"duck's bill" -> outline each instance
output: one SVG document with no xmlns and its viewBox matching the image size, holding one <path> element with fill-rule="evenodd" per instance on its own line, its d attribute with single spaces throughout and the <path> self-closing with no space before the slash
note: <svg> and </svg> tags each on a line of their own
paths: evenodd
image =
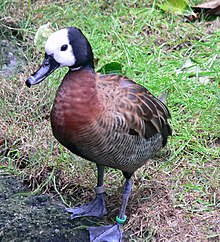
<svg viewBox="0 0 220 242">
<path fill-rule="evenodd" d="M 55 70 L 60 67 L 60 64 L 54 59 L 52 55 L 47 55 L 47 53 L 41 67 L 31 76 L 27 79 L 26 84 L 29 88 L 30 87 L 39 83 L 45 79 L 47 77 Z"/>
</svg>

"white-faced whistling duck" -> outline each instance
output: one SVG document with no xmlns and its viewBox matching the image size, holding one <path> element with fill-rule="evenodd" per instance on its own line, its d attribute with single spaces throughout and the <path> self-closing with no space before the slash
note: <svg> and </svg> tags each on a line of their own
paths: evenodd
<svg viewBox="0 0 220 242">
<path fill-rule="evenodd" d="M 60 67 L 68 66 L 69 70 L 63 79 L 56 94 L 51 113 L 51 123 L 54 136 L 65 147 L 75 154 L 90 161 L 95 162 L 98 173 L 97 185 L 95 189 L 96 195 L 95 199 L 91 202 L 80 207 L 65 209 L 72 214 L 71 217 L 75 218 L 83 216 L 93 216 L 102 217 L 107 213 L 104 200 L 105 189 L 103 184 L 104 168 L 106 166 L 121 170 L 126 180 L 123 188 L 122 205 L 118 216 L 114 225 L 89 228 L 90 237 L 90 241 L 122 241 L 122 226 L 126 219 L 125 212 L 132 185 L 131 177 L 137 169 L 144 165 L 148 159 L 154 156 L 160 149 L 166 145 L 168 136 L 171 135 L 171 129 L 167 121 L 170 117 L 170 113 L 164 103 L 155 97 L 144 87 L 138 84 L 126 77 L 117 74 L 105 75 L 98 74 L 94 70 L 93 52 L 88 41 L 81 31 L 75 27 L 69 27 L 60 30 L 52 34 L 48 39 L 45 46 L 45 58 L 40 69 L 35 72 L 26 82 L 27 87 L 40 83 L 55 70 Z"/>
</svg>

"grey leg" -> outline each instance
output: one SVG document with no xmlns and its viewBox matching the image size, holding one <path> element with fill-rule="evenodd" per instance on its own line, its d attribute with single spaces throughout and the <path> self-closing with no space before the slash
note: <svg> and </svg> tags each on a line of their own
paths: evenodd
<svg viewBox="0 0 220 242">
<path fill-rule="evenodd" d="M 98 227 L 92 227 L 88 229 L 90 234 L 90 241 L 93 242 L 104 242 L 102 241 L 109 242 L 121 242 L 122 240 L 122 226 L 125 222 L 126 221 L 126 217 L 125 213 L 128 201 L 131 191 L 132 186 L 132 182 L 130 178 L 126 178 L 126 180 L 123 189 L 122 204 L 119 216 L 116 217 L 116 223 L 113 225 Z"/>
<path fill-rule="evenodd" d="M 100 217 L 100 218 L 107 214 L 107 211 L 105 205 L 104 197 L 105 189 L 103 184 L 104 172 L 104 166 L 97 165 L 98 174 L 97 181 L 97 185 L 95 189 L 96 195 L 95 199 L 89 203 L 87 203 L 79 207 L 71 208 L 67 208 L 66 211 L 73 214 L 71 216 L 72 219 L 75 218 L 86 216 L 91 216 Z"/>
<path fill-rule="evenodd" d="M 126 179 L 123 189 L 122 205 L 120 211 L 119 216 L 116 217 L 116 221 L 120 224 L 122 224 L 126 221 L 126 217 L 125 213 L 129 197 L 130 197 L 130 195 L 132 187 L 132 183 L 131 179 Z"/>
</svg>

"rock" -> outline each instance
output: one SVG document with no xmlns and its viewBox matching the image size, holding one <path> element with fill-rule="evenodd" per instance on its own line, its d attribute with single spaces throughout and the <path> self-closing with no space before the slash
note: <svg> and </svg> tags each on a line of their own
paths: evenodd
<svg viewBox="0 0 220 242">
<path fill-rule="evenodd" d="M 21 180 L 18 177 L 10 175 L 0 175 L 0 241 L 5 242 L 11 241 L 16 242 L 20 241 L 47 242 L 85 242 L 89 241 L 88 231 L 76 228 L 80 226 L 92 226 L 91 221 L 87 220 L 84 218 L 76 220 L 71 220 L 69 214 L 65 212 L 65 208 L 61 201 L 57 200 L 51 195 L 44 194 L 38 195 L 32 195 L 28 188 L 23 185 Z"/>
<path fill-rule="evenodd" d="M 0 77 L 3 78 L 7 78 L 15 75 L 22 71 L 22 66 L 24 63 L 23 57 L 21 55 L 22 51 L 17 48 L 19 47 L 15 48 L 16 44 L 12 41 L 11 43 L 9 40 L 3 39 L 4 40 L 0 40 Z"/>
</svg>

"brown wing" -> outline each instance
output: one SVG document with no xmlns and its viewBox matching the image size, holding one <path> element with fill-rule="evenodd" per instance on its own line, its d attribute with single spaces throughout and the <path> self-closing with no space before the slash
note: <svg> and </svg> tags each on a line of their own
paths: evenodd
<svg viewBox="0 0 220 242">
<path fill-rule="evenodd" d="M 168 118 L 170 118 L 170 114 L 166 106 L 160 100 L 155 97 L 144 87 L 125 77 L 117 75 L 106 75 L 102 76 L 99 76 L 97 83 L 98 88 L 103 92 L 105 92 L 106 100 L 106 105 L 115 116 L 117 116 L 118 123 L 124 125 L 121 125 L 122 129 L 132 135 L 139 135 L 142 137 L 148 138 L 152 137 L 155 133 L 161 133 L 163 137 L 163 145 L 165 145 L 167 140 L 167 136 L 172 134 L 171 129 L 167 121 Z"/>
</svg>

